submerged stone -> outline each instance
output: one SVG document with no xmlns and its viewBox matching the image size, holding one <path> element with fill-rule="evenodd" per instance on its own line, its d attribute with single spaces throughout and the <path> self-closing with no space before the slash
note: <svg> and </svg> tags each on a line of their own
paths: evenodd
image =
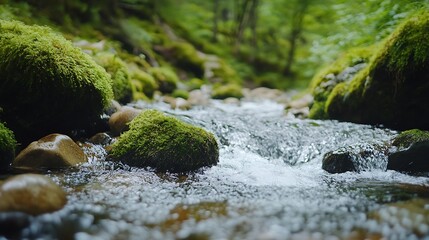
<svg viewBox="0 0 429 240">
<path fill-rule="evenodd" d="M 64 132 L 79 129 L 90 129 L 94 121 L 98 120 L 100 115 L 112 96 L 112 90 L 109 76 L 104 69 L 95 63 L 92 59 L 61 36 L 57 34 L 47 27 L 31 26 L 15 21 L 8 21 L 0 20 L 0 104 L 3 109 L 2 118 L 14 132 L 18 141 L 25 144 L 53 132 Z"/>
<path fill-rule="evenodd" d="M 59 134 L 51 134 L 31 143 L 31 144 L 22 151 L 19 154 L 13 162 L 13 167 L 16 168 L 26 170 L 53 169 L 60 169 L 75 166 L 81 163 L 87 162 L 87 158 L 81 148 L 68 136 Z"/>
<path fill-rule="evenodd" d="M 155 110 L 145 110 L 130 123 L 130 130 L 122 134 L 114 144 L 110 153 L 109 158 L 120 161 L 131 166 L 140 167 L 153 167 L 159 171 L 182 172 L 191 171 L 206 166 L 217 165 L 219 154 L 218 146 L 214 136 L 201 128 L 185 123 L 173 117 L 164 114 Z"/>
<path fill-rule="evenodd" d="M 33 215 L 38 215 L 53 212 L 62 209 L 67 202 L 66 192 L 62 189 L 49 178 L 43 175 L 31 174 L 23 174 L 21 175 L 15 176 L 8 179 L 0 185 L 0 212 L 22 212 Z"/>
</svg>

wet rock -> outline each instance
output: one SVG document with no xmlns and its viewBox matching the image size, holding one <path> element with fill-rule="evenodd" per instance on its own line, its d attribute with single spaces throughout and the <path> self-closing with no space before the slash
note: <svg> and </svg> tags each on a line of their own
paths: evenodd
<svg viewBox="0 0 429 240">
<path fill-rule="evenodd" d="M 109 116 L 110 116 L 117 112 L 121 110 L 122 107 L 120 103 L 115 100 L 111 100 L 109 105 L 104 111 L 104 113 L 108 115 Z"/>
<path fill-rule="evenodd" d="M 260 87 L 251 90 L 245 89 L 243 91 L 245 98 L 252 101 L 263 100 L 270 100 L 281 103 L 285 103 L 290 102 L 290 95 L 277 89 L 272 89 L 264 87 Z"/>
<path fill-rule="evenodd" d="M 80 147 L 68 136 L 59 134 L 52 134 L 33 142 L 22 151 L 19 154 L 13 162 L 12 167 L 25 170 L 54 169 L 59 169 L 71 167 L 87 161 L 87 159 Z"/>
<path fill-rule="evenodd" d="M 394 153 L 389 156 L 388 161 L 387 169 L 399 171 L 403 172 L 414 173 L 429 172 L 429 140 L 425 140 L 427 141 L 422 141 L 412 144 L 408 149 L 400 151 Z"/>
<path fill-rule="evenodd" d="M 109 120 L 109 124 L 111 131 L 114 136 L 118 136 L 129 129 L 128 124 L 130 122 L 139 114 L 141 113 L 141 110 L 126 106 L 125 106 L 121 108 L 121 110 L 115 113 L 111 116 Z"/>
<path fill-rule="evenodd" d="M 349 171 L 359 172 L 364 171 L 375 169 L 386 169 L 388 151 L 388 147 L 384 145 L 377 145 L 367 144 L 359 143 L 361 144 L 352 145 L 340 148 L 337 150 L 326 153 L 322 162 L 322 168 L 330 173 L 341 173 Z"/>
<path fill-rule="evenodd" d="M 37 215 L 56 211 L 62 209 L 67 202 L 66 192 L 62 189 L 49 178 L 43 175 L 31 174 L 22 174 L 8 179 L 0 185 L 0 212 L 22 212 L 33 215 Z"/>
<path fill-rule="evenodd" d="M 97 133 L 89 139 L 89 142 L 95 144 L 101 145 L 104 146 L 108 145 L 112 143 L 113 139 L 111 136 L 106 133 Z"/>
<path fill-rule="evenodd" d="M 140 167 L 152 167 L 159 171 L 184 172 L 195 170 L 202 167 L 216 165 L 218 161 L 219 153 L 217 142 L 212 134 L 199 127 L 193 126 L 184 122 L 155 110 L 145 110 L 130 123 L 130 130 L 121 135 L 117 141 L 113 144 L 109 157 L 111 160 L 118 160 L 131 166 Z"/>
<path fill-rule="evenodd" d="M 27 227 L 30 223 L 31 216 L 25 213 L 19 212 L 1 212 L 0 215 L 0 236 L 3 236 L 9 239 L 19 239 L 21 230 Z"/>
<path fill-rule="evenodd" d="M 210 96 L 204 89 L 200 90 L 194 90 L 190 92 L 189 96 L 188 101 L 191 105 L 196 106 L 196 105 L 205 106 L 209 105 L 210 97 Z"/>
<path fill-rule="evenodd" d="M 348 171 L 352 171 L 355 172 L 356 170 L 353 163 L 353 156 L 348 152 L 338 152 L 334 151 L 326 154 L 325 155 L 322 162 L 322 169 L 330 173 L 343 173 Z"/>
<path fill-rule="evenodd" d="M 191 104 L 186 100 L 182 98 L 176 98 L 168 96 L 165 96 L 163 99 L 164 102 L 169 104 L 172 109 L 175 109 L 188 110 L 191 108 Z"/>
</svg>

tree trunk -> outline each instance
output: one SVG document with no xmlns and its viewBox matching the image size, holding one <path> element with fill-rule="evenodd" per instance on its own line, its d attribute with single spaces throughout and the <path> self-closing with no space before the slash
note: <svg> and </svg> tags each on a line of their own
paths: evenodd
<svg viewBox="0 0 429 240">
<path fill-rule="evenodd" d="M 214 0 L 213 11 L 214 16 L 213 17 L 213 28 L 212 32 L 213 32 L 212 38 L 212 42 L 217 42 L 218 27 L 219 13 L 218 8 L 219 10 L 219 0 Z"/>
<path fill-rule="evenodd" d="M 300 37 L 303 30 L 303 21 L 309 5 L 309 0 L 303 0 L 298 2 L 292 18 L 292 23 L 290 35 L 289 39 L 290 43 L 290 47 L 287 56 L 287 60 L 285 68 L 283 70 L 283 74 L 286 75 L 291 75 L 292 73 L 292 66 L 295 60 L 295 54 L 297 46 L 297 42 Z"/>
<path fill-rule="evenodd" d="M 257 33 L 256 31 L 258 18 L 257 9 L 259 4 L 259 0 L 252 0 L 252 4 L 250 10 L 249 19 L 250 17 L 250 26 L 252 34 L 251 45 L 252 49 L 252 53 L 250 61 L 253 62 L 255 61 L 256 56 L 258 52 L 257 39 Z"/>
</svg>

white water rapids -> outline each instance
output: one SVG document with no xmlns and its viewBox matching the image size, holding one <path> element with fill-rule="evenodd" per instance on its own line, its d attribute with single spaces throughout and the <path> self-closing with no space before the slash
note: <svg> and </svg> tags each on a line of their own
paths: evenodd
<svg viewBox="0 0 429 240">
<path fill-rule="evenodd" d="M 395 131 L 362 125 L 332 121 L 301 120 L 286 116 L 281 105 L 266 101 L 262 102 L 242 102 L 239 106 L 215 102 L 209 107 L 194 108 L 188 111 L 172 110 L 163 104 L 148 105 L 140 103 L 135 106 L 142 108 L 156 108 L 192 124 L 200 126 L 216 134 L 220 147 L 220 160 L 218 165 L 187 176 L 157 174 L 150 170 L 119 168 L 103 161 L 104 150 L 97 145 L 85 150 L 93 154 L 90 163 L 85 165 L 79 170 L 61 174 L 52 173 L 51 177 L 67 190 L 70 201 L 65 208 L 58 212 L 31 218 L 31 224 L 21 232 L 23 238 L 98 239 L 345 239 L 360 239 L 377 236 L 389 239 L 429 239 L 429 179 L 425 177 L 414 177 L 391 171 L 385 171 L 386 156 L 376 152 L 362 162 L 361 173 L 330 174 L 321 169 L 322 158 L 326 152 L 349 146 L 369 147 L 373 144 L 384 144 L 396 135 Z M 402 202 L 420 208 L 417 212 L 395 204 Z"/>
</svg>

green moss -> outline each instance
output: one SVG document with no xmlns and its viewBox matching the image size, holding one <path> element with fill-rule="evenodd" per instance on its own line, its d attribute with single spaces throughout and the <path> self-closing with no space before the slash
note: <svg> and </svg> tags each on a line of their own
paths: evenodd
<svg viewBox="0 0 429 240">
<path fill-rule="evenodd" d="M 330 100 L 326 108 L 330 118 L 361 123 L 374 124 L 383 124 L 391 128 L 402 129 L 416 128 L 429 129 L 426 119 L 429 117 L 429 106 L 425 103 L 429 102 L 429 80 L 429 43 L 426 38 L 429 30 L 429 12 L 421 12 L 406 21 L 385 41 L 383 46 L 374 56 L 367 67 L 354 77 L 344 92 L 331 92 Z M 341 102 L 331 100 L 333 99 L 342 99 Z"/>
<path fill-rule="evenodd" d="M 183 172 L 195 170 L 204 166 L 208 166 L 215 165 L 218 160 L 218 147 L 214 135 L 198 127 L 193 126 L 155 110 L 145 110 L 130 123 L 130 130 L 121 135 L 117 142 L 113 145 L 110 157 L 116 160 L 119 160 L 131 166 L 142 167 L 153 167 L 160 171 Z"/>
<path fill-rule="evenodd" d="M 15 137 L 12 131 L 6 127 L 3 123 L 0 122 L 0 171 L 2 170 L 6 170 L 9 166 L 12 161 L 13 161 L 15 153 L 15 149 L 17 144 Z"/>
<path fill-rule="evenodd" d="M 175 65 L 180 68 L 187 71 L 187 72 L 191 72 L 194 76 L 199 77 L 204 77 L 204 60 L 198 55 L 197 51 L 191 44 L 184 42 L 174 42 L 168 46 L 169 50 L 171 53 L 173 58 L 172 60 Z"/>
<path fill-rule="evenodd" d="M 417 129 L 411 129 L 413 130 L 408 130 L 401 133 L 393 139 L 393 141 L 392 145 L 397 147 L 400 148 L 407 148 L 411 146 L 412 144 L 423 141 L 428 141 L 429 139 L 429 133 L 428 131 L 424 131 Z"/>
<path fill-rule="evenodd" d="M 154 92 L 158 89 L 158 85 L 153 76 L 141 70 L 137 69 L 136 69 L 132 72 L 131 77 L 131 79 L 139 84 L 139 88 L 136 91 L 144 93 L 147 97 L 152 98 L 154 94 Z"/>
<path fill-rule="evenodd" d="M 148 70 L 149 74 L 151 74 L 155 79 L 155 80 L 159 87 L 159 90 L 163 93 L 172 93 L 177 87 L 179 80 L 175 72 L 168 68 L 164 67 L 155 67 Z"/>
<path fill-rule="evenodd" d="M 188 99 L 189 97 L 189 92 L 185 90 L 181 89 L 177 89 L 173 91 L 172 96 L 176 98 L 180 98 L 179 97 L 184 99 Z"/>
<path fill-rule="evenodd" d="M 200 89 L 205 83 L 205 81 L 201 79 L 197 78 L 193 78 L 188 81 L 184 83 L 186 84 L 186 85 L 191 92 L 191 90 Z"/>
<path fill-rule="evenodd" d="M 111 53 L 105 52 L 100 52 L 94 56 L 94 58 L 98 64 L 105 68 L 106 71 L 111 75 L 113 92 L 114 94 L 114 98 L 118 101 L 124 104 L 129 103 L 132 99 L 132 92 L 130 79 L 130 75 L 128 71 L 127 65 L 116 55 Z"/>
<path fill-rule="evenodd" d="M 215 86 L 212 93 L 212 98 L 217 99 L 225 99 L 231 97 L 235 98 L 239 98 L 239 99 L 243 97 L 242 87 L 236 84 L 227 84 L 229 85 Z"/>
<path fill-rule="evenodd" d="M 227 83 L 231 83 L 240 84 L 241 80 L 239 76 L 235 70 L 223 60 L 222 59 L 218 59 L 218 67 L 213 69 L 213 76 L 211 79 L 212 82 L 217 82 L 226 84 Z"/>
<path fill-rule="evenodd" d="M 341 81 L 336 78 L 342 72 L 348 67 L 352 67 L 358 64 L 363 63 L 368 63 L 372 56 L 374 51 L 377 47 L 376 45 L 367 47 L 351 49 L 342 55 L 334 62 L 317 73 L 313 78 L 310 84 L 310 88 L 314 97 L 314 103 L 312 108 L 316 108 L 310 110 L 309 118 L 316 118 L 323 119 L 327 118 L 329 114 L 325 112 L 326 108 L 326 103 L 329 97 L 333 90 Z M 355 73 L 357 75 L 361 74 L 362 70 Z M 340 92 L 345 93 L 345 90 Z M 340 100 L 340 97 L 335 98 Z"/>
<path fill-rule="evenodd" d="M 112 96 L 112 91 L 108 74 L 87 55 L 77 48 L 73 47 L 71 43 L 46 27 L 24 25 L 20 22 L 0 20 L 0 104 L 4 110 L 3 116 L 15 133 L 18 140 L 27 139 L 33 139 L 49 133 L 89 127 L 94 119 L 98 118 L 103 109 L 109 102 Z"/>
</svg>

